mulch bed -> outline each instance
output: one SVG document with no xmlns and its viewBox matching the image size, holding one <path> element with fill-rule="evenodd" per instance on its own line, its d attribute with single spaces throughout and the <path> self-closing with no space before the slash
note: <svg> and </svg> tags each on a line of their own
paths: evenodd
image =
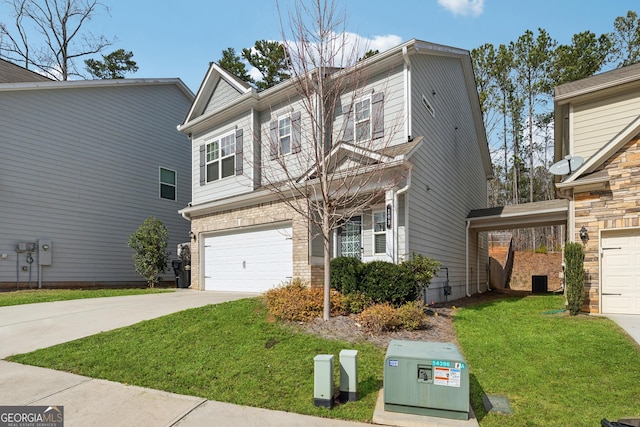
<svg viewBox="0 0 640 427">
<path fill-rule="evenodd" d="M 429 316 L 429 322 L 426 329 L 411 331 L 402 330 L 373 334 L 365 330 L 358 324 L 355 316 L 336 316 L 327 321 L 319 319 L 304 323 L 294 325 L 309 333 L 331 339 L 337 339 L 352 342 L 368 342 L 380 347 L 386 348 L 391 340 L 402 340 L 457 343 L 457 339 L 453 325 L 453 318 L 458 308 L 490 301 L 506 297 L 523 297 L 531 293 L 506 289 L 487 292 L 444 303 L 437 303 L 429 307 L 434 315 Z"/>
</svg>

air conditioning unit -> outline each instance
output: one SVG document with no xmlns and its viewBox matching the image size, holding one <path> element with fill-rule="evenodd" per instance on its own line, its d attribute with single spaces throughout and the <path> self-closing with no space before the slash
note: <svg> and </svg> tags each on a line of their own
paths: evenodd
<svg viewBox="0 0 640 427">
<path fill-rule="evenodd" d="M 469 369 L 458 348 L 452 343 L 393 340 L 389 343 L 384 364 L 384 407 L 385 411 L 467 420 L 469 416 L 470 407 L 469 382 Z"/>
</svg>

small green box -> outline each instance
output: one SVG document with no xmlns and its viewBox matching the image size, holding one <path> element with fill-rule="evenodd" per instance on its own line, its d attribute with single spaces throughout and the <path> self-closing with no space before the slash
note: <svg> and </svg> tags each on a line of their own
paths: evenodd
<svg viewBox="0 0 640 427">
<path fill-rule="evenodd" d="M 452 343 L 392 340 L 388 347 L 384 364 L 384 409 L 388 411 L 466 420 L 469 414 L 469 369 L 458 348 Z"/>
</svg>

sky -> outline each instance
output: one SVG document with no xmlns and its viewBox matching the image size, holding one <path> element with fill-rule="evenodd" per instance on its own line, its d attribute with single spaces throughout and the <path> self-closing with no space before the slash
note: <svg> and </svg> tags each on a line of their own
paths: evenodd
<svg viewBox="0 0 640 427">
<path fill-rule="evenodd" d="M 537 33 L 537 28 L 543 28 L 560 43 L 570 43 L 572 35 L 588 30 L 598 35 L 613 31 L 613 23 L 616 17 L 625 15 L 629 9 L 640 13 L 640 1 L 636 0 L 336 0 L 339 8 L 345 11 L 346 30 L 361 37 L 370 48 L 383 51 L 413 38 L 469 50 L 486 43 L 497 45 L 514 41 L 528 29 Z M 187 0 L 180 2 L 159 2 L 155 0 L 99 0 L 110 8 L 109 13 L 102 11 L 85 25 L 94 33 L 118 39 L 105 53 L 121 48 L 133 52 L 140 71 L 127 77 L 148 78 L 180 78 L 195 94 L 201 84 L 210 62 L 219 60 L 224 49 L 232 47 L 238 52 L 261 39 L 282 41 L 281 20 L 287 25 L 289 12 L 296 0 L 280 0 L 280 14 L 274 0 L 245 0 L 239 1 L 201 0 Z M 9 9 L 5 3 L 0 3 L 0 22 L 10 23 Z"/>
</svg>

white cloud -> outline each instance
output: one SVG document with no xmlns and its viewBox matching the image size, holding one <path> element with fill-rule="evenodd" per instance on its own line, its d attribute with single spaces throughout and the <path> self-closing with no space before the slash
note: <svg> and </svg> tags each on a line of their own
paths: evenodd
<svg viewBox="0 0 640 427">
<path fill-rule="evenodd" d="M 484 5 L 484 0 L 438 0 L 439 4 L 456 15 L 470 16 L 478 16 L 482 14 Z"/>
</svg>

